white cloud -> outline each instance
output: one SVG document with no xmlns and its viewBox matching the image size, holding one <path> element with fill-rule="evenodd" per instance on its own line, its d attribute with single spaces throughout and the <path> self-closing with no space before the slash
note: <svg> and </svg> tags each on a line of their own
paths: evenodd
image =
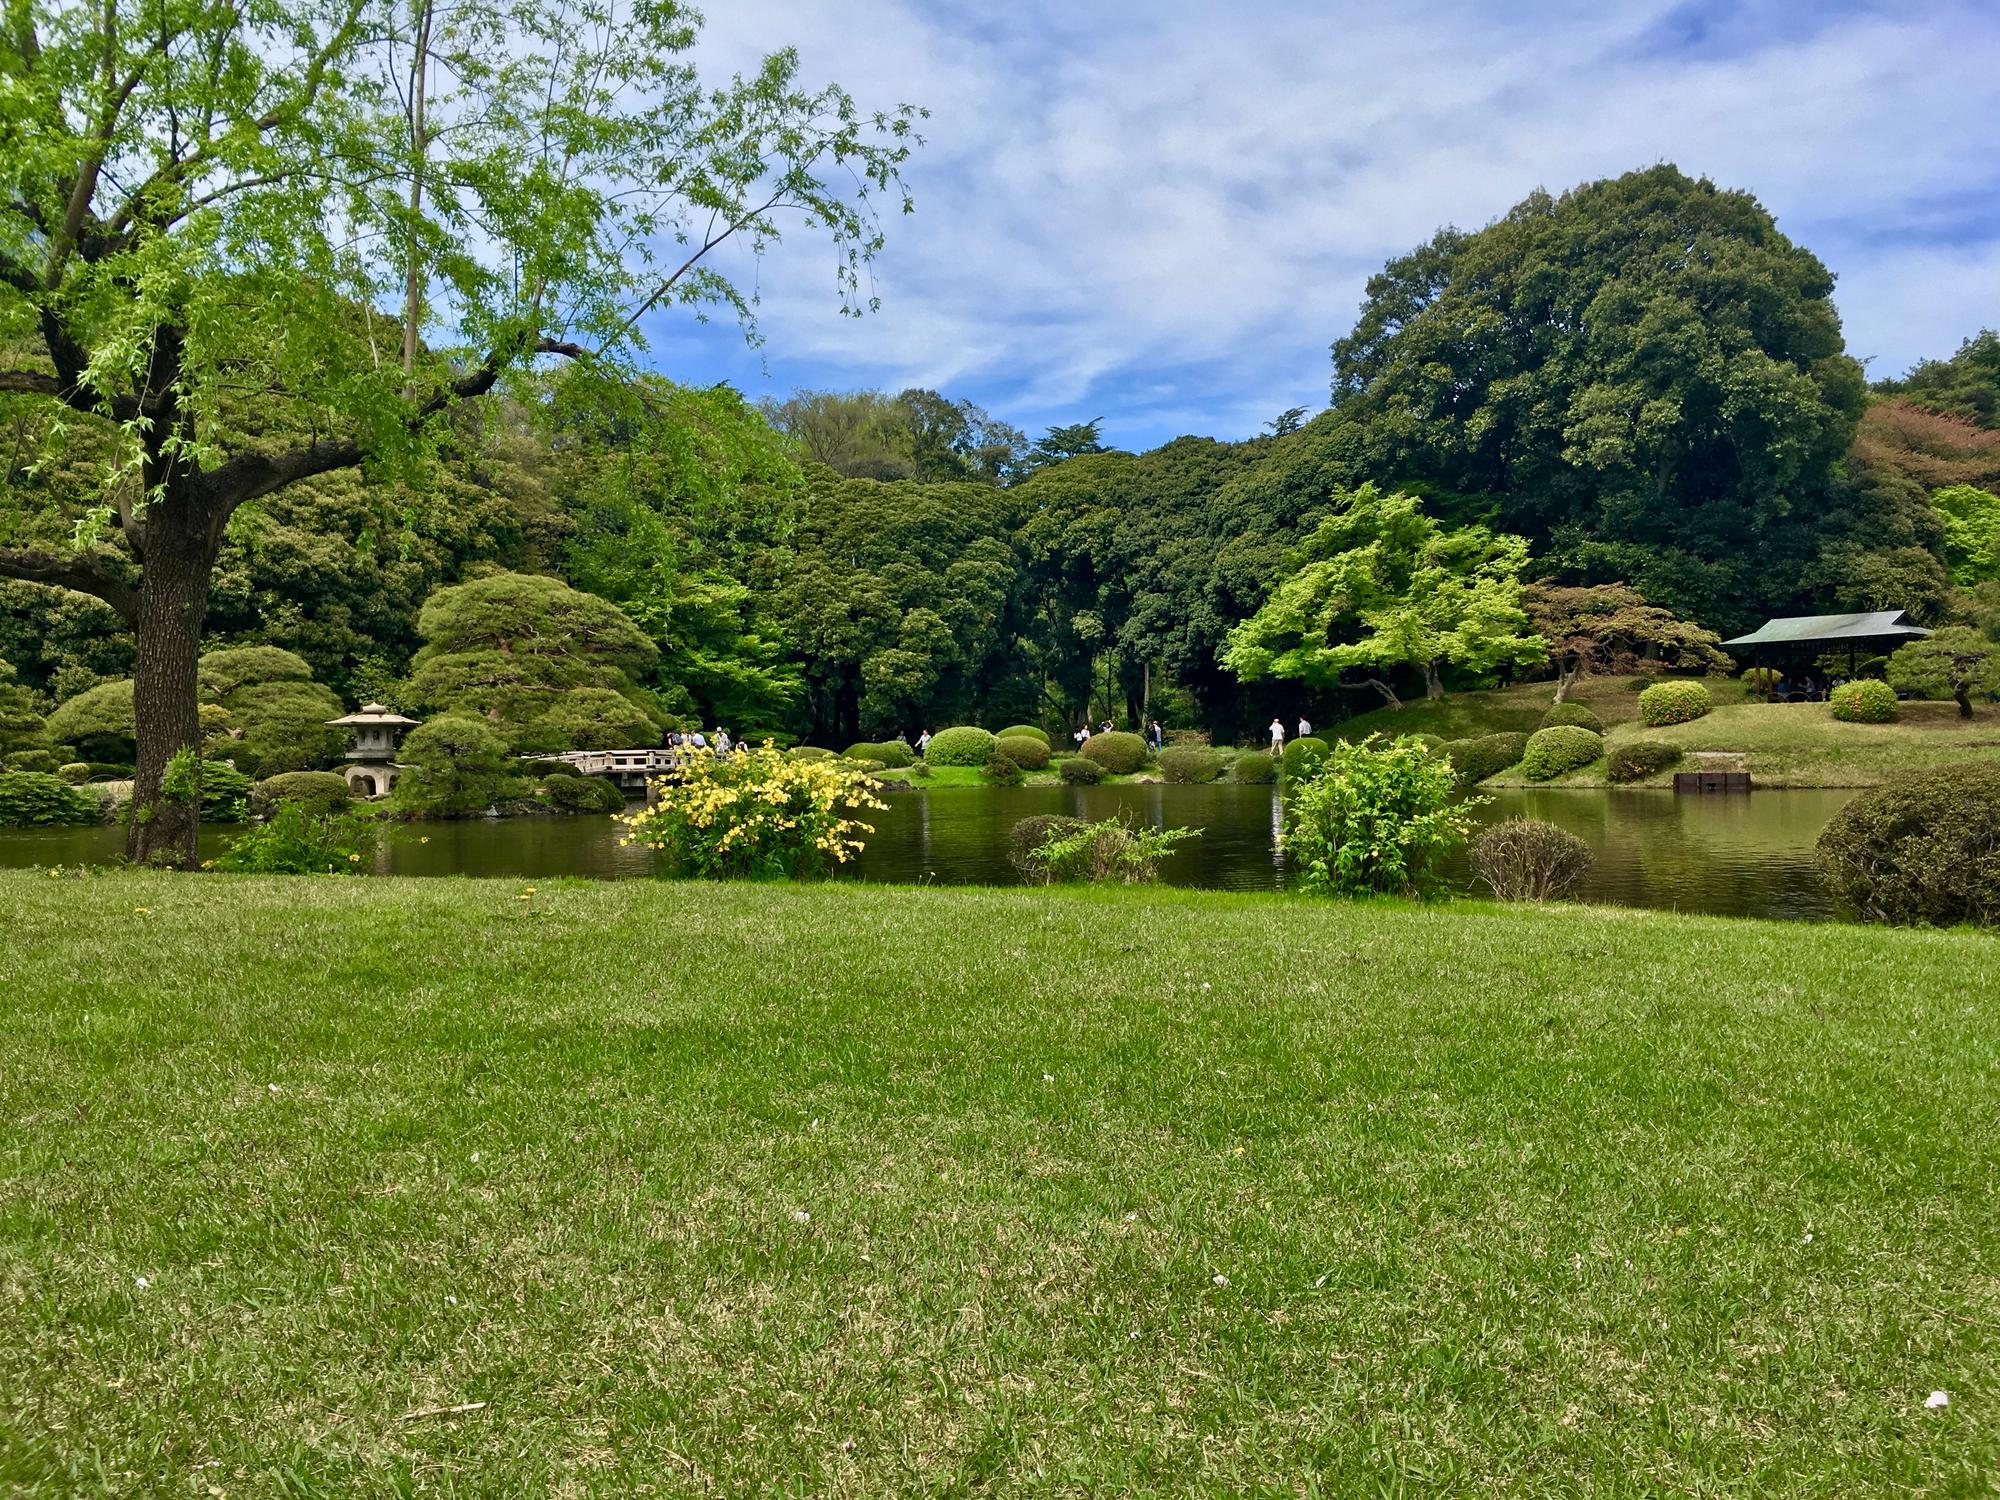
<svg viewBox="0 0 2000 1500">
<path fill-rule="evenodd" d="M 1907 5 L 1891 13 L 1826 5 L 1804 20 L 1784 6 L 1555 3 L 1505 8 L 1431 0 L 1397 9 L 1313 5 L 1010 5 L 1000 17 L 918 0 L 823 5 L 801 0 L 746 0 L 715 11 L 703 48 L 712 61 L 743 68 L 775 41 L 798 45 L 808 79 L 838 78 L 867 106 L 907 100 L 930 105 L 929 144 L 910 169 L 919 212 L 894 223 L 877 274 L 881 315 L 838 319 L 825 251 L 801 239 L 779 247 L 761 270 L 767 367 L 732 347 L 726 331 L 659 330 L 667 369 L 746 385 L 923 383 L 971 396 L 1028 428 L 1105 412 L 1108 437 L 1137 447 L 1187 429 L 1240 436 L 1285 406 L 1324 400 L 1328 344 L 1350 327 L 1368 273 L 1445 222 L 1481 224 L 1542 184 L 1555 189 L 1663 159 L 1752 192 L 1835 270 L 1851 345 L 1894 371 L 2000 316 L 2000 15 L 1953 4 Z"/>
</svg>

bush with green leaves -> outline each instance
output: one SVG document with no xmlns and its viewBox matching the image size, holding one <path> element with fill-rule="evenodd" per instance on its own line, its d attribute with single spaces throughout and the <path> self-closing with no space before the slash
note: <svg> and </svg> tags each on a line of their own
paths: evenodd
<svg viewBox="0 0 2000 1500">
<path fill-rule="evenodd" d="M 1539 727 L 1544 728 L 1563 726 L 1581 727 L 1600 735 L 1605 734 L 1605 727 L 1599 716 L 1586 705 L 1567 700 L 1553 704 L 1542 716 Z"/>
<path fill-rule="evenodd" d="M 1746 698 L 1764 699 L 1774 692 L 1780 675 L 1776 668 L 1765 666 L 1753 666 L 1740 673 L 1738 679 L 1742 685 Z"/>
<path fill-rule="evenodd" d="M 1084 820 L 1063 815 L 1037 814 L 1017 821 L 1008 832 L 1008 858 L 1016 871 L 1027 884 L 1047 884 L 1050 878 L 1049 871 L 1040 858 L 1041 848 L 1054 839 L 1070 835 L 1088 826 Z"/>
<path fill-rule="evenodd" d="M 1595 858 L 1587 843 L 1551 822 L 1534 819 L 1510 819 L 1485 828 L 1472 842 L 1471 861 L 1474 869 L 1500 899 L 1511 901 L 1563 900 L 1586 875 Z"/>
<path fill-rule="evenodd" d="M 849 746 L 843 754 L 843 758 L 854 761 L 869 760 L 876 762 L 882 767 L 904 768 L 910 766 L 916 758 L 912 749 L 902 741 L 891 740 L 880 742 L 858 742 Z"/>
<path fill-rule="evenodd" d="M 1046 747 L 1051 746 L 1051 738 L 1046 730 L 1038 726 L 1022 724 L 1016 724 L 994 732 L 997 740 L 1013 736 L 1024 736 L 1037 739 Z"/>
<path fill-rule="evenodd" d="M 380 836 L 379 825 L 372 819 L 314 811 L 301 801 L 281 801 L 271 819 L 238 835 L 213 862 L 216 868 L 236 873 L 352 875 L 366 873 Z"/>
<path fill-rule="evenodd" d="M 1027 771 L 1040 771 L 1047 767 L 1051 758 L 1051 750 L 1045 741 L 1030 736 L 1014 733 L 1004 733 L 996 739 L 996 750 Z"/>
<path fill-rule="evenodd" d="M 1471 826 L 1468 804 L 1457 796 L 1454 773 L 1444 758 L 1432 755 L 1410 736 L 1386 743 L 1375 734 L 1359 742 L 1333 744 L 1313 775 L 1297 783 L 1291 791 L 1281 843 L 1301 890 L 1319 895 L 1427 894 L 1440 884 L 1443 861 L 1462 844 Z"/>
<path fill-rule="evenodd" d="M 48 718 L 48 733 L 54 741 L 75 745 L 83 760 L 132 764 L 135 753 L 134 686 L 130 678 L 99 683 L 58 705 Z"/>
<path fill-rule="evenodd" d="M 1470 787 L 1520 763 L 1525 752 L 1529 736 L 1518 732 L 1503 732 L 1446 742 L 1441 751 L 1452 764 L 1457 782 L 1462 787 Z"/>
<path fill-rule="evenodd" d="M 314 816 L 328 817 L 346 813 L 351 806 L 352 794 L 347 781 L 335 772 L 298 771 L 284 773 L 257 781 L 251 790 L 251 811 L 258 816 L 270 816 L 282 803 L 298 803 Z"/>
<path fill-rule="evenodd" d="M 1072 830 L 1051 832 L 1032 856 L 1042 869 L 1046 883 L 1072 882 L 1142 884 L 1157 881 L 1161 861 L 1180 844 L 1200 837 L 1201 829 L 1161 829 L 1142 824 L 1127 814 L 1116 818 L 1083 824 Z"/>
<path fill-rule="evenodd" d="M 56 774 L 63 764 L 52 750 L 23 748 L 12 751 L 7 757 L 4 768 L 9 770 Z"/>
<path fill-rule="evenodd" d="M 995 785 L 1019 785 L 1023 779 L 1023 773 L 1019 765 L 1006 755 L 996 750 L 981 767 L 981 776 L 987 783 Z"/>
<path fill-rule="evenodd" d="M 883 771 L 886 767 L 882 761 L 868 758 L 853 758 L 842 756 L 841 763 L 848 769 L 870 775 Z"/>
<path fill-rule="evenodd" d="M 17 682 L 15 669 L 8 661 L 0 660 L 0 767 L 12 767 L 15 756 L 24 751 L 50 751 L 53 747 L 42 712 L 42 703 L 37 694 Z"/>
<path fill-rule="evenodd" d="M 934 735 L 925 750 L 924 757 L 933 766 L 981 766 L 994 752 L 995 737 L 983 729 L 973 726 L 956 726 L 945 729 Z"/>
<path fill-rule="evenodd" d="M 1659 681 L 1645 688 L 1638 697 L 1641 722 L 1650 727 L 1663 727 L 1697 720 L 1708 714 L 1713 706 L 1711 696 L 1706 686 L 1699 681 L 1684 678 Z"/>
<path fill-rule="evenodd" d="M 1610 781 L 1622 784 L 1635 782 L 1673 767 L 1681 760 L 1683 752 L 1679 746 L 1656 740 L 1631 740 L 1613 747 L 1609 755 L 1607 774 Z"/>
<path fill-rule="evenodd" d="M 1138 771 L 1147 758 L 1148 746 L 1143 737 L 1135 733 L 1120 731 L 1108 731 L 1090 735 L 1081 748 L 1081 755 L 1095 761 L 1109 774 L 1128 774 Z"/>
<path fill-rule="evenodd" d="M 836 759 L 834 752 L 822 747 L 807 745 L 798 745 L 784 752 L 791 759 L 802 761 L 814 761 Z"/>
<path fill-rule="evenodd" d="M 1285 744 L 1281 753 L 1282 774 L 1288 780 L 1309 778 L 1329 752 L 1328 742 L 1317 737 L 1305 736 L 1291 740 Z"/>
<path fill-rule="evenodd" d="M 88 763 L 71 761 L 59 765 L 56 774 L 67 783 L 74 786 L 86 783 L 91 777 L 91 768 Z"/>
<path fill-rule="evenodd" d="M 596 776 L 558 776 L 548 778 L 543 782 L 541 798 L 548 805 L 564 812 L 587 814 L 617 813 L 623 810 L 626 800 L 620 788 L 610 779 Z"/>
<path fill-rule="evenodd" d="M 1898 713 L 1897 699 L 1894 690 L 1885 682 L 1873 678 L 1843 683 L 1834 689 L 1829 697 L 1830 712 L 1834 719 L 1849 723 L 1882 724 L 1894 721 Z"/>
<path fill-rule="evenodd" d="M 1864 920 L 1907 925 L 2000 925 L 2000 764 L 1983 762 L 1899 773 L 1841 807 L 1821 834 L 1816 851 L 1819 868 L 1833 893 Z"/>
<path fill-rule="evenodd" d="M 1058 775 L 1065 784 L 1080 785 L 1094 785 L 1100 783 L 1106 774 L 1103 767 L 1096 760 L 1080 755 L 1073 755 L 1058 762 Z"/>
<path fill-rule="evenodd" d="M 223 761 L 197 759 L 190 748 L 179 753 L 170 761 L 162 778 L 161 793 L 163 798 L 181 801 L 198 800 L 200 820 L 205 823 L 230 823 L 244 821 L 249 815 L 250 794 L 254 783 L 249 776 Z M 143 810 L 135 810 L 135 815 L 143 815 Z"/>
<path fill-rule="evenodd" d="M 449 817 L 481 811 L 518 794 L 522 784 L 507 741 L 483 720 L 449 713 L 419 725 L 404 740 L 400 757 L 405 767 L 393 790 L 397 806 L 418 814 Z"/>
<path fill-rule="evenodd" d="M 1254 751 L 1244 751 L 1231 761 L 1228 772 L 1228 780 L 1237 784 L 1271 785 L 1278 779 L 1279 761 L 1269 755 Z"/>
<path fill-rule="evenodd" d="M 1604 754 L 1605 746 L 1603 737 L 1579 726 L 1556 726 L 1539 730 L 1529 737 L 1521 762 L 1522 773 L 1530 781 L 1546 781 L 1590 765 Z"/>
<path fill-rule="evenodd" d="M 24 771 L 0 772 L 0 827 L 30 827 L 79 825 L 99 821 L 100 811 L 96 798 L 49 773 Z"/>
<path fill-rule="evenodd" d="M 1164 781 L 1177 784 L 1203 784 L 1215 781 L 1223 770 L 1222 757 L 1212 748 L 1196 745 L 1176 745 L 1163 750 L 1159 756 L 1159 767 Z"/>
</svg>

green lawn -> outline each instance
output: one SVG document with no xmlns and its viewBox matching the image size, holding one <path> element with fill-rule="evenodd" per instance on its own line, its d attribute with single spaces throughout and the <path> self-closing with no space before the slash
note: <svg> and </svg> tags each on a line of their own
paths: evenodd
<svg viewBox="0 0 2000 1500">
<path fill-rule="evenodd" d="M 268 879 L 117 874 L 83 880 L 0 874 L 0 1492 L 51 1495 L 1210 1494 L 1986 1495 L 2000 1462 L 2000 951 L 1989 937 L 1691 919 L 1613 909 L 1357 906 L 1214 893 L 544 884 L 527 909 L 512 881 Z"/>
</svg>

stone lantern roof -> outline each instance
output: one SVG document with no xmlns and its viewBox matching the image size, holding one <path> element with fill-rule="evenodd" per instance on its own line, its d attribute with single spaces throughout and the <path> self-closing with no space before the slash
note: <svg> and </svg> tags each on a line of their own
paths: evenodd
<svg viewBox="0 0 2000 1500">
<path fill-rule="evenodd" d="M 368 703 L 358 712 L 325 722 L 332 726 L 351 726 L 374 725 L 411 727 L 420 721 L 396 713 L 380 703 Z"/>
</svg>

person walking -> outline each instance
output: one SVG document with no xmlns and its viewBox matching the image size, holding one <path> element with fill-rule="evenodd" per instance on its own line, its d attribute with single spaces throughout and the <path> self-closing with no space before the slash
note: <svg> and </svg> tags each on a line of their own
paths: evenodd
<svg viewBox="0 0 2000 1500">
<path fill-rule="evenodd" d="M 1163 729 L 1159 721 L 1155 718 L 1150 722 L 1149 731 L 1149 738 L 1152 749 L 1157 755 L 1163 748 Z"/>
<path fill-rule="evenodd" d="M 1304 715 L 1301 715 L 1298 721 L 1297 738 L 1305 738 L 1311 735 L 1312 727 Z"/>
<path fill-rule="evenodd" d="M 718 726 L 714 739 L 714 747 L 717 753 L 724 755 L 730 753 L 732 746 L 732 741 L 725 727 Z"/>
<path fill-rule="evenodd" d="M 1078 729 L 1072 735 L 1073 742 L 1080 748 L 1090 738 L 1090 730 L 1087 722 L 1079 725 Z"/>
<path fill-rule="evenodd" d="M 1276 757 L 1282 754 L 1285 737 L 1285 728 L 1281 719 L 1274 717 L 1269 726 L 1270 744 L 1270 752 L 1272 756 Z"/>
<path fill-rule="evenodd" d="M 921 731 L 916 741 L 915 747 L 918 757 L 924 757 L 932 737 L 931 733 L 925 726 Z"/>
</svg>

